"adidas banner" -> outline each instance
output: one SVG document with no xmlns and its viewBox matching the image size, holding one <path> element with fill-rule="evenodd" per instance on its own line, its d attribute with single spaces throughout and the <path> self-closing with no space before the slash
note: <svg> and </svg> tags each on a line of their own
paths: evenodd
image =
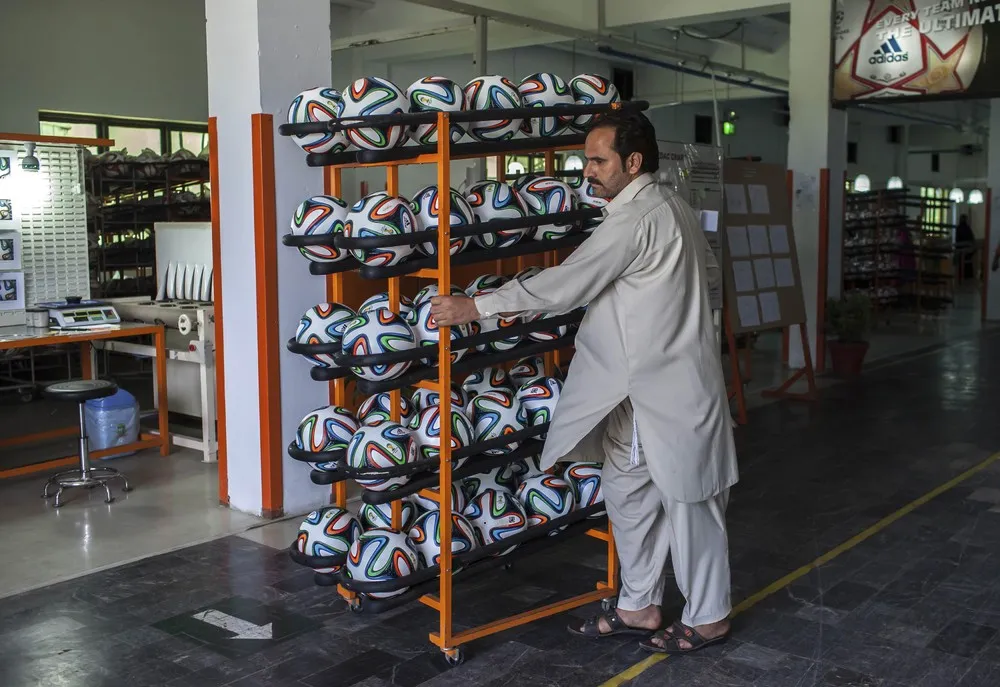
<svg viewBox="0 0 1000 687">
<path fill-rule="evenodd" d="M 996 0 L 837 0 L 834 24 L 834 59 L 833 100 L 839 102 L 877 98 L 900 99 L 988 98 L 1000 96 L 1000 51 L 985 51 L 993 36 L 993 46 L 1000 45 L 1000 2 Z"/>
</svg>

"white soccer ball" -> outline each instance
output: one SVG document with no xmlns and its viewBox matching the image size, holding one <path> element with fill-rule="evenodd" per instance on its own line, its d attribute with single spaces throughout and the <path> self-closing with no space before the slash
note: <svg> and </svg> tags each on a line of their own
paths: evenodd
<svg viewBox="0 0 1000 687">
<path fill-rule="evenodd" d="M 529 340 L 541 342 L 552 341 L 560 338 L 564 336 L 568 333 L 568 325 L 560 325 L 550 329 L 528 332 L 527 336 Z M 536 314 L 523 318 L 525 323 L 532 323 L 550 316 L 546 313 L 536 313 Z"/>
<path fill-rule="evenodd" d="M 477 77 L 468 82 L 464 89 L 468 109 L 482 111 L 504 109 L 520 108 L 522 103 L 517 85 L 504 76 L 493 75 Z M 521 118 L 504 118 L 504 119 L 470 122 L 466 126 L 467 131 L 472 138 L 482 142 L 511 140 L 518 132 L 522 123 Z"/>
<path fill-rule="evenodd" d="M 489 391 L 503 391 L 511 394 L 513 390 L 506 372 L 502 367 L 491 367 L 474 371 L 465 378 L 462 387 L 471 398 Z"/>
<path fill-rule="evenodd" d="M 390 308 L 390 301 L 388 292 L 380 292 L 370 297 L 364 301 L 358 309 L 359 314 L 369 312 L 380 309 L 387 309 L 392 310 L 405 319 L 410 316 L 414 307 L 412 302 L 407 296 L 400 295 L 398 309 Z"/>
<path fill-rule="evenodd" d="M 581 183 L 574 187 L 574 192 L 577 198 L 577 209 L 598 209 L 607 206 L 609 200 L 597 195 L 592 184 L 584 179 L 580 179 Z M 584 231 L 591 232 L 604 220 L 600 217 L 587 220 L 583 222 Z"/>
<path fill-rule="evenodd" d="M 607 79 L 601 76 L 593 74 L 581 74 L 571 79 L 569 85 L 576 105 L 592 105 L 609 104 L 620 102 L 620 95 L 615 85 Z M 573 128 L 580 132 L 585 132 L 594 119 L 594 114 L 577 115 L 572 122 Z"/>
<path fill-rule="evenodd" d="M 349 410 L 334 405 L 316 409 L 307 414 L 300 423 L 296 432 L 296 447 L 300 450 L 313 453 L 340 451 L 345 449 L 358 428 L 358 420 Z M 324 461 L 310 464 L 314 469 L 324 471 L 336 471 L 337 465 L 336 461 Z"/>
<path fill-rule="evenodd" d="M 465 494 L 458 484 L 453 483 L 451 487 L 451 507 L 453 513 L 462 513 L 466 506 Z M 431 512 L 440 510 L 440 502 L 419 494 L 414 494 L 409 498 L 416 506 L 424 512 Z M 434 487 L 428 490 L 438 495 L 440 492 L 439 487 Z"/>
<path fill-rule="evenodd" d="M 345 569 L 348 577 L 354 580 L 368 582 L 397 580 L 413 573 L 419 568 L 419 559 L 416 549 L 405 534 L 388 529 L 372 529 L 362 533 L 354 542 L 348 553 Z M 404 587 L 397 590 L 388 592 L 372 592 L 365 595 L 375 599 L 391 598 L 405 593 L 408 588 Z"/>
<path fill-rule="evenodd" d="M 295 97 L 289 107 L 287 118 L 288 123 L 296 124 L 314 122 L 334 121 L 343 115 L 344 101 L 340 92 L 328 87 L 307 89 Z M 348 149 L 348 142 L 344 130 L 334 133 L 326 132 L 307 134 L 291 137 L 293 141 L 308 153 L 340 153 Z"/>
<path fill-rule="evenodd" d="M 409 109 L 409 103 L 403 92 L 394 84 L 387 79 L 376 77 L 363 77 L 352 82 L 342 93 L 344 104 L 341 119 L 361 117 L 378 116 L 407 113 Z M 404 141 L 405 125 L 391 125 L 382 127 L 371 127 L 351 128 L 346 130 L 347 140 L 359 148 L 369 150 L 384 150 L 394 148 Z"/>
<path fill-rule="evenodd" d="M 543 271 L 543 268 L 536 266 L 529 266 L 516 273 L 513 278 L 522 282 L 539 274 Z"/>
<path fill-rule="evenodd" d="M 544 359 L 538 356 L 518 360 L 511 368 L 508 374 L 512 384 L 519 389 L 527 383 L 546 376 Z"/>
<path fill-rule="evenodd" d="M 402 317 L 386 309 L 378 310 L 358 314 L 345 329 L 342 341 L 342 349 L 345 355 L 357 356 L 376 355 L 411 350 L 417 347 L 417 343 L 413 331 Z M 381 381 L 395 378 L 406 372 L 412 366 L 412 361 L 400 361 L 374 365 L 356 366 L 351 368 L 352 373 L 358 377 L 369 381 Z"/>
<path fill-rule="evenodd" d="M 499 275 L 482 275 L 472 280 L 466 288 L 464 294 L 470 297 L 474 297 L 477 292 L 488 289 L 496 289 L 506 283 L 507 278 Z"/>
<path fill-rule="evenodd" d="M 375 504 L 363 503 L 359 510 L 359 519 L 365 529 L 392 529 L 392 504 Z M 401 499 L 401 531 L 408 531 L 419 515 L 416 505 L 405 499 Z"/>
<path fill-rule="evenodd" d="M 554 377 L 542 377 L 522 385 L 517 392 L 517 397 L 520 402 L 529 425 L 536 426 L 549 422 L 553 419 L 562 388 L 562 382 Z"/>
<path fill-rule="evenodd" d="M 432 510 L 423 514 L 409 529 L 409 538 L 418 552 L 422 565 L 426 567 L 437 565 L 439 561 L 441 550 L 441 515 L 439 510 Z M 474 527 L 459 513 L 452 513 L 451 542 L 451 550 L 453 554 L 465 553 L 474 549 L 476 545 L 476 537 Z"/>
<path fill-rule="evenodd" d="M 345 221 L 344 234 L 350 238 L 360 238 L 390 236 L 402 236 L 413 233 L 416 229 L 416 220 L 406 200 L 400 197 L 393 197 L 383 192 L 376 192 L 365 197 L 353 205 Z M 351 253 L 358 261 L 370 266 L 384 267 L 398 264 L 410 256 L 415 250 L 414 245 L 398 245 L 365 249 L 351 249 Z"/>
<path fill-rule="evenodd" d="M 475 397 L 472 402 L 473 412 L 473 421 L 476 444 L 501 438 L 524 429 L 526 420 L 519 402 L 514 394 L 504 391 L 494 390 L 485 392 Z M 516 440 L 503 446 L 486 450 L 487 455 L 499 455 L 516 450 L 519 444 Z"/>
<path fill-rule="evenodd" d="M 423 409 L 411 423 L 410 427 L 413 439 L 417 445 L 418 459 L 436 460 L 440 457 L 441 445 L 442 421 L 440 406 L 432 406 Z M 453 452 L 459 449 L 472 445 L 474 435 L 472 426 L 468 418 L 460 408 L 451 408 L 451 432 L 450 447 Z M 455 468 L 460 467 L 467 459 L 452 461 Z"/>
<path fill-rule="evenodd" d="M 419 290 L 413 299 L 413 308 L 415 309 L 427 302 L 432 298 L 439 295 L 439 288 L 437 283 L 432 283 Z M 457 286 L 453 284 L 450 287 L 450 295 L 457 296 L 461 296 L 466 295 L 464 291 Z"/>
<path fill-rule="evenodd" d="M 440 396 L 439 392 L 431 389 L 422 388 L 418 388 L 413 394 L 411 398 L 411 404 L 418 413 L 426 408 L 439 406 L 440 401 Z M 467 392 L 456 384 L 452 384 L 450 395 L 451 408 L 459 410 L 468 417 L 471 412 L 471 398 Z"/>
<path fill-rule="evenodd" d="M 518 87 L 524 107 L 546 107 L 575 104 L 574 97 L 570 88 L 562 78 L 557 75 L 549 73 L 535 73 L 523 79 Z M 525 119 L 521 130 L 530 137 L 548 137 L 560 135 L 573 122 L 573 115 L 565 116 L 550 116 Z"/>
<path fill-rule="evenodd" d="M 440 337 L 440 331 L 431 313 L 432 303 L 428 300 L 418 306 L 415 312 L 414 320 L 411 324 L 413 330 L 417 337 L 420 346 L 429 346 L 439 343 Z M 449 327 L 449 336 L 452 341 L 469 336 L 470 332 L 468 325 L 458 325 Z M 461 359 L 466 353 L 465 349 L 451 348 L 451 362 L 453 363 Z M 438 358 L 436 354 L 430 362 L 434 365 L 438 364 Z"/>
<path fill-rule="evenodd" d="M 296 236 L 313 235 L 335 235 L 343 232 L 348 212 L 347 202 L 333 196 L 319 195 L 305 200 L 297 207 L 290 224 L 291 233 Z M 349 254 L 333 246 L 313 245 L 299 247 L 300 253 L 309 260 L 320 263 L 335 263 L 346 258 Z"/>
<path fill-rule="evenodd" d="M 527 517 L 520 502 L 508 492 L 490 489 L 485 489 L 474 498 L 466 507 L 463 514 L 474 527 L 480 546 L 486 546 L 509 538 L 525 531 L 527 527 Z M 496 555 L 504 555 L 513 551 L 517 546 L 513 546 Z"/>
<path fill-rule="evenodd" d="M 467 501 L 471 501 L 483 491 L 487 489 L 504 490 L 512 496 L 514 495 L 520 482 L 520 478 L 528 472 L 528 465 L 522 460 L 516 460 L 505 465 L 494 468 L 485 473 L 469 476 L 463 480 L 463 489 L 466 493 Z"/>
<path fill-rule="evenodd" d="M 411 202 L 411 208 L 417 220 L 417 231 L 435 230 L 439 227 L 440 205 L 440 198 L 437 186 L 429 186 L 416 193 Z M 476 222 L 476 218 L 470 205 L 461 194 L 451 188 L 450 199 L 450 229 L 470 226 Z M 464 250 L 470 243 L 470 237 L 453 237 L 450 241 L 450 254 L 454 255 Z M 426 256 L 433 257 L 437 255 L 437 239 L 417 245 L 418 250 Z"/>
<path fill-rule="evenodd" d="M 542 475 L 527 478 L 519 485 L 516 496 L 522 505 L 528 520 L 528 527 L 548 524 L 552 521 L 570 514 L 575 509 L 575 500 L 569 484 L 561 478 L 551 475 Z"/>
<path fill-rule="evenodd" d="M 347 463 L 350 468 L 371 470 L 392 468 L 412 463 L 416 458 L 416 444 L 412 439 L 409 431 L 397 423 L 384 422 L 376 426 L 361 426 L 353 436 L 347 450 Z M 354 480 L 361 486 L 372 491 L 387 491 L 399 488 L 410 480 L 408 475 Z"/>
<path fill-rule="evenodd" d="M 450 79 L 437 76 L 429 76 L 418 79 L 407 90 L 406 95 L 409 102 L 410 112 L 458 112 L 465 109 L 465 97 L 462 87 Z M 408 132 L 410 138 L 419 145 L 434 145 L 438 143 L 437 122 L 411 126 Z M 450 122 L 451 142 L 456 144 L 464 134 L 463 124 Z"/>
<path fill-rule="evenodd" d="M 545 215 L 572 211 L 576 209 L 576 196 L 566 183 L 553 177 L 541 177 L 530 181 L 521 188 L 520 193 L 529 209 L 530 213 L 534 215 Z M 561 238 L 573 232 L 576 228 L 575 222 L 541 225 L 533 231 L 532 237 L 539 241 Z"/>
<path fill-rule="evenodd" d="M 340 343 L 346 326 L 356 315 L 351 309 L 337 303 L 321 303 L 309 309 L 302 315 L 295 337 L 296 342 L 302 344 L 329 344 Z M 337 367 L 331 354 L 315 354 L 303 356 L 317 366 L 327 368 Z"/>
<path fill-rule="evenodd" d="M 563 473 L 563 478 L 570 486 L 578 509 L 589 507 L 599 503 L 603 503 L 604 499 L 602 488 L 602 465 L 598 463 L 578 462 L 569 465 Z M 597 518 L 606 512 L 602 511 L 590 516 Z"/>
<path fill-rule="evenodd" d="M 360 424 L 372 426 L 392 421 L 391 414 L 392 405 L 391 400 L 391 394 L 387 392 L 381 392 L 373 395 L 363 401 L 358 410 L 358 419 Z M 406 397 L 400 394 L 399 399 L 400 416 L 399 423 L 407 428 L 416 415 L 416 410 Z"/>
<path fill-rule="evenodd" d="M 296 538 L 296 547 L 300 553 L 314 557 L 345 556 L 354 542 L 362 533 L 361 523 L 349 512 L 338 507 L 324 507 L 309 513 L 300 525 Z M 329 568 L 314 569 L 319 573 L 334 573 L 342 567 L 337 565 Z"/>
<path fill-rule="evenodd" d="M 528 208 L 524 200 L 514 188 L 503 182 L 489 180 L 474 184 L 466 192 L 466 199 L 479 222 L 488 222 L 494 220 L 524 218 L 528 216 Z M 507 229 L 492 233 L 475 235 L 472 239 L 480 246 L 487 249 L 508 247 L 517 243 L 531 230 L 527 228 L 520 229 Z"/>
<path fill-rule="evenodd" d="M 520 323 L 517 316 L 508 318 L 500 317 L 490 318 L 474 321 L 470 324 L 471 334 L 489 333 L 514 327 Z M 502 352 L 510 350 L 519 344 L 523 337 L 519 334 L 508 334 L 502 338 L 476 345 L 476 350 L 480 352 Z M 491 293 L 496 289 L 485 289 L 473 294 L 473 298 Z"/>
</svg>

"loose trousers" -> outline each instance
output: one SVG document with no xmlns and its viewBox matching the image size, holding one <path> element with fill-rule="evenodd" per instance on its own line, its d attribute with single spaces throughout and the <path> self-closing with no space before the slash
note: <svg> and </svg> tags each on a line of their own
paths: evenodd
<svg viewBox="0 0 1000 687">
<path fill-rule="evenodd" d="M 604 440 L 605 460 L 602 481 L 603 491 L 618 550 L 621 567 L 621 588 L 618 600 L 618 608 L 635 611 L 663 603 L 666 579 L 666 560 L 670 552 L 677 586 L 687 601 L 681 621 L 690 626 L 709 624 L 725 619 L 731 612 L 731 585 L 725 512 L 728 502 L 728 490 L 708 500 L 695 503 L 683 503 L 669 497 L 664 487 L 670 478 L 662 462 L 653 457 L 648 462 L 639 444 L 638 465 L 630 462 L 633 433 L 633 417 L 631 402 L 627 399 L 609 415 Z"/>
</svg>

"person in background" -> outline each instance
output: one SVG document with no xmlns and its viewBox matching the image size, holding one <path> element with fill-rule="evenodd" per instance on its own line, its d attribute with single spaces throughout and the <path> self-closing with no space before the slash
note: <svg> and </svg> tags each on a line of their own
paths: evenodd
<svg viewBox="0 0 1000 687">
<path fill-rule="evenodd" d="M 659 157 L 654 128 L 647 118 L 639 112 L 612 112 L 597 120 L 587 136 L 585 177 L 598 195 L 611 199 L 603 211 L 605 219 L 566 261 L 522 282 L 514 279 L 487 296 L 440 296 L 432 299 L 432 314 L 439 325 L 457 325 L 500 316 L 560 314 L 588 305 L 575 340 L 576 351 L 539 462 L 543 471 L 572 458 L 590 436 L 602 437 L 604 461 L 602 487 L 621 562 L 621 588 L 616 607 L 569 627 L 569 631 L 594 640 L 621 634 L 650 638 L 640 644 L 650 652 L 685 654 L 726 639 L 730 630 L 730 569 L 725 512 L 730 488 L 739 479 L 732 427 L 709 294 L 722 275 L 694 211 L 678 194 L 655 183 Z M 681 618 L 660 633 L 668 553 L 672 560 L 676 583 L 687 601 Z"/>
<path fill-rule="evenodd" d="M 976 238 L 966 215 L 962 214 L 955 231 L 955 248 L 958 260 L 958 268 L 960 279 L 970 279 L 974 277 L 974 258 L 976 243 Z"/>
</svg>

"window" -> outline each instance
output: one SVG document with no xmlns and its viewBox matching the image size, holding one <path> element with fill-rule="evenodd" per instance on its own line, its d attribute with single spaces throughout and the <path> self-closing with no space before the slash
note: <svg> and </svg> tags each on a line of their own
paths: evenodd
<svg viewBox="0 0 1000 687">
<path fill-rule="evenodd" d="M 931 153 L 931 172 L 936 173 L 940 171 L 940 155 L 937 153 Z"/>
<path fill-rule="evenodd" d="M 857 164 L 857 158 L 858 146 L 857 142 L 847 142 L 847 164 Z"/>
<path fill-rule="evenodd" d="M 80 115 L 52 112 L 39 112 L 39 131 L 42 135 L 84 137 L 111 138 L 115 140 L 114 150 L 127 150 L 129 154 L 136 155 L 147 148 L 158 154 L 171 154 L 183 148 L 198 156 L 207 145 L 207 125 L 160 121 L 137 120 L 96 115 Z M 105 148 L 100 149 L 92 148 L 91 152 L 105 152 Z"/>
<path fill-rule="evenodd" d="M 712 116 L 706 115 L 695 115 L 695 143 L 711 145 L 713 141 L 713 120 Z"/>
</svg>

